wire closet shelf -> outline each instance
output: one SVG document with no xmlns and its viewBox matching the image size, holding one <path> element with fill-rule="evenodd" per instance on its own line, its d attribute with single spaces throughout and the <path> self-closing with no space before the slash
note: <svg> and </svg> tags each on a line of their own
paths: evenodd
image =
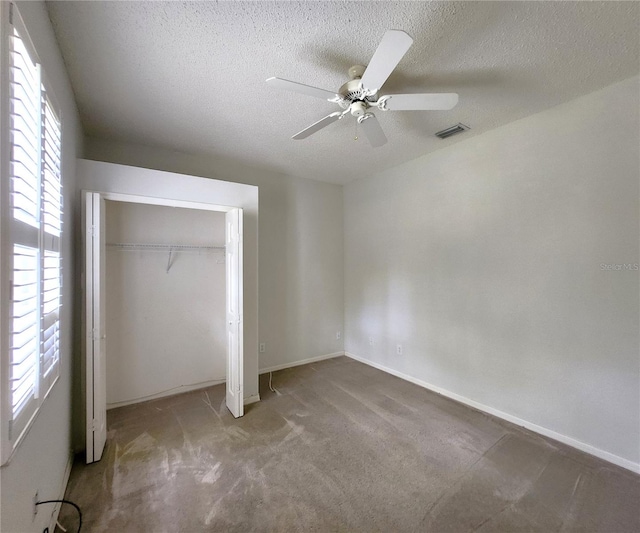
<svg viewBox="0 0 640 533">
<path fill-rule="evenodd" d="M 135 243 L 107 243 L 107 247 L 119 249 L 125 251 L 136 251 L 165 252 L 176 251 L 198 253 L 222 253 L 226 250 L 224 246 L 187 245 L 181 244 L 157 244 Z"/>
<path fill-rule="evenodd" d="M 168 253 L 168 260 L 166 270 L 168 274 L 171 268 L 173 256 L 175 252 L 186 253 L 196 253 L 201 254 L 220 253 L 224 255 L 226 247 L 222 246 L 194 245 L 174 244 L 129 243 L 106 243 L 107 247 L 123 251 L 140 251 Z"/>
</svg>

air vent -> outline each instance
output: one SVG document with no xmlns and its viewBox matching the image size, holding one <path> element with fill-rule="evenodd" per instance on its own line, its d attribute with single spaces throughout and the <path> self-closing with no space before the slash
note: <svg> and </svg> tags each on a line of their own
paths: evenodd
<svg viewBox="0 0 640 533">
<path fill-rule="evenodd" d="M 461 123 L 459 123 L 454 126 L 440 131 L 435 134 L 438 138 L 445 139 L 449 137 L 463 132 L 471 128 Z"/>
</svg>

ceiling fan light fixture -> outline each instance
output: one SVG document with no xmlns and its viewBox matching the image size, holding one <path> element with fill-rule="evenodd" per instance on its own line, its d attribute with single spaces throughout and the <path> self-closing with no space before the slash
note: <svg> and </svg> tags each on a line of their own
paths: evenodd
<svg viewBox="0 0 640 533">
<path fill-rule="evenodd" d="M 366 112 L 367 108 L 367 104 L 361 101 L 357 101 L 352 103 L 350 107 L 350 111 L 351 115 L 355 117 L 359 117 L 363 116 Z"/>
<path fill-rule="evenodd" d="M 441 139 L 445 139 L 451 136 L 461 133 L 470 129 L 469 126 L 459 123 L 434 134 Z"/>
</svg>

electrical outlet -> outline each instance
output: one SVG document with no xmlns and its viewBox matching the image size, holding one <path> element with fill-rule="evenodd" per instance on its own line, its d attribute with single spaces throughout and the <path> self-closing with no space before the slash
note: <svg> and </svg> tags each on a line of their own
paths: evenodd
<svg viewBox="0 0 640 533">
<path fill-rule="evenodd" d="M 340 340 L 341 338 L 341 333 L 342 332 L 338 331 L 336 333 L 336 340 Z"/>
<path fill-rule="evenodd" d="M 33 514 L 34 518 L 36 516 L 38 511 L 38 507 L 37 502 L 39 501 L 38 492 L 37 490 L 33 498 Z"/>
<path fill-rule="evenodd" d="M 372 346 L 374 345 L 374 339 L 371 335 L 369 338 L 369 345 Z"/>
<path fill-rule="evenodd" d="M 402 355 L 403 353 L 403 348 L 401 344 L 398 344 L 397 347 L 397 353 L 398 355 Z"/>
<path fill-rule="evenodd" d="M 266 350 L 266 344 L 264 343 L 260 343 L 259 346 L 259 351 L 260 353 L 264 353 Z"/>
</svg>

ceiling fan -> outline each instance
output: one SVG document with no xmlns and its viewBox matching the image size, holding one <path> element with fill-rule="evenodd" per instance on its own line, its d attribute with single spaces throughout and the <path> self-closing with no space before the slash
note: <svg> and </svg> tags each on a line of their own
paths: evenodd
<svg viewBox="0 0 640 533">
<path fill-rule="evenodd" d="M 338 104 L 342 110 L 330 114 L 291 137 L 296 140 L 304 139 L 332 123 L 341 119 L 349 113 L 356 118 L 372 147 L 379 147 L 386 143 L 387 139 L 376 117 L 370 110 L 374 108 L 383 111 L 413 111 L 446 110 L 452 109 L 458 103 L 458 93 L 420 94 L 400 94 L 378 95 L 380 89 L 413 43 L 413 39 L 402 30 L 389 30 L 385 34 L 367 67 L 357 65 L 348 69 L 351 80 L 334 92 L 275 77 L 265 80 L 268 84 L 274 87 L 324 99 Z"/>
</svg>

